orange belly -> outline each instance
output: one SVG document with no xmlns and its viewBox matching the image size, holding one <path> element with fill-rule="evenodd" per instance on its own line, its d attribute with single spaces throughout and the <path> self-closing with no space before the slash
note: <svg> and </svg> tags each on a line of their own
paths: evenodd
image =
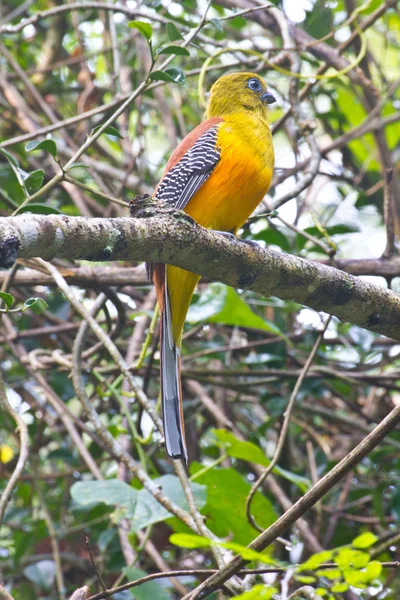
<svg viewBox="0 0 400 600">
<path fill-rule="evenodd" d="M 270 160 L 264 156 L 260 156 L 249 151 L 248 147 L 243 145 L 237 135 L 233 135 L 222 130 L 221 135 L 224 134 L 220 161 L 209 178 L 202 187 L 193 197 L 184 210 L 204 227 L 223 231 L 237 231 L 244 223 L 261 201 L 268 190 L 271 181 L 273 169 L 273 155 L 272 151 Z"/>
</svg>

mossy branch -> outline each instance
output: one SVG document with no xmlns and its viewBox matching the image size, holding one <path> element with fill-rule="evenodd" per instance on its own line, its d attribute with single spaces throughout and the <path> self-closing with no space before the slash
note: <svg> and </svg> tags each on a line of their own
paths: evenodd
<svg viewBox="0 0 400 600">
<path fill-rule="evenodd" d="M 131 218 L 102 219 L 53 215 L 48 216 L 28 215 L 0 218 L 0 268 L 10 268 L 18 258 L 40 257 L 46 260 L 56 258 L 96 261 L 112 261 L 119 260 L 160 262 L 172 264 L 233 287 L 251 290 L 266 296 L 276 296 L 284 300 L 291 300 L 400 341 L 400 297 L 393 292 L 329 266 L 320 264 L 280 252 L 254 247 L 240 241 L 230 240 L 219 234 L 202 228 L 183 212 L 156 207 L 151 203 L 141 206 L 138 215 Z"/>
</svg>

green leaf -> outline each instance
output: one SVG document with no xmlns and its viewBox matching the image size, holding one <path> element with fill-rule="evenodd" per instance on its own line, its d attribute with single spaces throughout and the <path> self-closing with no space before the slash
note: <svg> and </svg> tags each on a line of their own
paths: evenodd
<svg viewBox="0 0 400 600">
<path fill-rule="evenodd" d="M 339 223 L 325 228 L 326 232 L 329 236 L 339 235 L 358 232 L 360 231 L 360 226 L 356 223 Z M 321 232 L 317 227 L 313 226 L 304 229 L 305 232 L 318 238 L 324 237 Z"/>
<path fill-rule="evenodd" d="M 150 24 L 142 21 L 135 21 L 137 20 L 128 22 L 128 27 L 138 30 L 148 41 L 150 41 L 152 37 L 153 32 L 152 27 Z"/>
<path fill-rule="evenodd" d="M 0 290 L 0 299 L 4 302 L 8 309 L 11 308 L 14 303 L 15 299 L 12 294 L 5 292 L 1 292 Z"/>
<path fill-rule="evenodd" d="M 113 541 L 115 540 L 117 536 L 117 532 L 115 528 L 111 529 L 110 529 L 102 531 L 97 539 L 97 545 L 101 553 L 104 553 Z"/>
<path fill-rule="evenodd" d="M 335 561 L 339 567 L 345 569 L 349 567 L 352 567 L 360 569 L 366 566 L 370 559 L 369 553 L 363 552 L 350 548 L 345 547 L 340 549 L 335 558 Z"/>
<path fill-rule="evenodd" d="M 207 523 L 209 528 L 220 538 L 230 536 L 233 542 L 245 545 L 249 544 L 254 538 L 254 529 L 247 521 L 245 511 L 246 499 L 251 487 L 249 483 L 234 469 L 221 469 L 213 468 L 195 478 L 197 482 L 207 486 L 207 503 L 201 512 L 208 517 Z M 277 516 L 270 500 L 260 492 L 256 492 L 252 504 L 252 512 L 257 522 L 265 529 L 276 520 Z M 194 463 L 192 467 L 193 473 L 203 467 Z"/>
<path fill-rule="evenodd" d="M 300 582 L 301 583 L 308 584 L 315 583 L 316 579 L 314 576 L 309 576 L 304 575 L 300 576 L 296 576 L 296 580 Z"/>
<path fill-rule="evenodd" d="M 331 8 L 327 6 L 325 0 L 318 0 L 314 3 L 312 11 L 306 13 L 306 19 L 304 25 L 306 32 L 313 37 L 320 38 L 327 34 L 332 30 L 333 24 L 333 12 Z"/>
<path fill-rule="evenodd" d="M 176 546 L 185 548 L 190 549 L 195 549 L 207 547 L 211 547 L 212 543 L 210 539 L 200 535 L 183 533 L 175 533 L 170 536 L 169 541 Z"/>
<path fill-rule="evenodd" d="M 383 568 L 381 563 L 377 561 L 372 561 L 366 565 L 366 569 L 365 570 L 368 581 L 371 581 L 378 578 L 381 575 Z"/>
<path fill-rule="evenodd" d="M 57 146 L 55 141 L 51 139 L 46 139 L 41 141 L 36 141 L 38 140 L 28 142 L 25 147 L 26 152 L 30 152 L 36 150 L 43 150 L 48 152 L 55 158 L 57 155 Z"/>
<path fill-rule="evenodd" d="M 354 548 L 363 549 L 368 548 L 374 544 L 375 544 L 378 539 L 376 535 L 371 532 L 365 532 L 357 537 L 352 541 L 352 545 Z"/>
<path fill-rule="evenodd" d="M 16 186 L 20 192 L 22 196 L 22 200 L 25 200 L 27 193 L 25 185 L 25 180 L 28 175 L 25 171 L 21 169 L 18 162 L 16 158 L 8 152 L 0 148 L 1 153 L 5 156 L 14 175 L 15 180 L 14 190 Z M 5 186 L 5 189 L 0 188 L 3 193 L 7 190 L 7 186 Z M 13 195 L 13 199 L 15 199 L 15 195 Z M 8 184 L 12 183 L 9 180 Z"/>
<path fill-rule="evenodd" d="M 366 587 L 367 578 L 365 572 L 353 569 L 345 569 L 343 572 L 343 576 L 345 580 L 350 586 L 354 586 L 363 589 Z"/>
<path fill-rule="evenodd" d="M 268 554 L 264 553 L 260 553 L 252 549 L 242 545 L 232 542 L 215 542 L 220 546 L 240 555 L 244 560 L 254 561 L 258 561 L 267 564 L 276 564 L 275 559 L 271 558 Z"/>
<path fill-rule="evenodd" d="M 400 486 L 398 486 L 395 490 L 393 495 L 391 501 L 390 507 L 392 516 L 393 516 L 399 524 L 400 520 Z"/>
<path fill-rule="evenodd" d="M 130 519 L 131 531 L 136 531 L 149 525 L 169 519 L 172 515 L 145 489 L 141 489 L 137 493 L 136 505 L 132 505 L 129 511 L 128 518 Z M 185 510 L 189 511 L 186 496 L 177 477 L 173 475 L 165 475 L 154 480 L 154 484 L 158 486 L 169 499 Z M 198 483 L 192 482 L 191 486 L 198 508 L 200 509 L 206 504 L 206 488 Z"/>
<path fill-rule="evenodd" d="M 104 503 L 109 506 L 124 505 L 130 505 L 136 502 L 138 492 L 126 483 L 117 479 L 111 479 L 100 481 L 86 481 L 74 483 L 71 488 L 71 496 L 76 503 L 83 505 L 90 505 Z"/>
<path fill-rule="evenodd" d="M 55 580 L 56 572 L 55 562 L 52 560 L 42 560 L 30 565 L 23 570 L 24 574 L 29 580 L 37 585 L 41 588 L 46 590 L 50 590 L 53 585 Z"/>
<path fill-rule="evenodd" d="M 156 52 L 157 55 L 167 54 L 168 55 L 172 55 L 170 54 L 181 56 L 190 56 L 190 52 L 185 48 L 181 46 L 175 45 L 171 45 L 166 47 L 157 49 Z"/>
<path fill-rule="evenodd" d="M 169 40 L 172 42 L 182 39 L 183 39 L 183 37 L 179 30 L 174 23 L 170 22 L 168 22 L 166 26 L 166 29 Z"/>
<path fill-rule="evenodd" d="M 178 84 L 183 85 L 185 84 L 186 80 L 184 73 L 181 69 L 177 68 L 171 68 L 164 71 L 158 70 L 151 73 L 149 77 L 151 81 L 164 81 Z"/>
<path fill-rule="evenodd" d="M 332 590 L 330 591 L 339 593 L 347 591 L 349 588 L 348 584 L 344 582 L 337 582 L 329 589 Z"/>
<path fill-rule="evenodd" d="M 369 14 L 374 11 L 380 6 L 381 6 L 380 0 L 369 0 L 371 1 L 366 1 L 358 8 L 357 13 L 365 15 Z"/>
<path fill-rule="evenodd" d="M 237 600 L 271 600 L 276 592 L 277 594 L 277 589 L 269 585 L 262 584 L 258 584 L 248 591 L 243 593 L 236 596 Z"/>
<path fill-rule="evenodd" d="M 63 214 L 59 209 L 39 203 L 29 203 L 21 208 L 18 212 L 18 214 L 26 213 L 41 214 L 49 215 L 50 214 Z"/>
<path fill-rule="evenodd" d="M 164 81 L 169 82 L 176 83 L 171 76 L 166 73 L 165 71 L 157 70 L 150 73 L 149 78 L 152 81 Z"/>
<path fill-rule="evenodd" d="M 232 457 L 267 466 L 270 462 L 261 449 L 250 441 L 242 441 L 236 438 L 234 434 L 225 429 L 217 429 L 213 431 L 217 438 L 224 446 L 228 455 Z"/>
<path fill-rule="evenodd" d="M 9 163 L 13 166 L 17 168 L 19 168 L 19 163 L 16 157 L 14 157 L 11 153 L 6 150 L 2 148 L 0 148 L 0 152 L 6 157 Z"/>
<path fill-rule="evenodd" d="M 259 232 L 253 235 L 252 238 L 254 240 L 263 240 L 269 246 L 274 245 L 279 247 L 285 251 L 289 252 L 291 251 L 291 247 L 287 237 L 283 233 L 281 230 L 270 226 L 270 227 Z"/>
<path fill-rule="evenodd" d="M 101 135 L 105 134 L 110 135 L 116 137 L 120 139 L 123 139 L 123 137 L 120 133 L 116 128 L 112 126 L 108 126 L 102 133 Z M 92 135 L 98 131 L 102 126 L 103 125 L 98 125 L 91 130 L 91 135 Z M 70 168 L 74 168 L 77 166 L 75 165 L 74 165 Z"/>
<path fill-rule="evenodd" d="M 18 168 L 10 163 L 0 163 L 0 198 L 6 198 L 8 204 L 10 204 L 16 208 L 26 199 L 26 192 L 23 183 L 23 178 L 18 175 Z"/>
<path fill-rule="evenodd" d="M 321 569 L 316 571 L 316 574 L 321 577 L 326 577 L 327 579 L 332 580 L 339 579 L 341 576 L 341 572 L 340 570 L 335 568 L 330 568 L 332 569 Z"/>
<path fill-rule="evenodd" d="M 135 600 L 147 600 L 151 599 L 162 600 L 172 600 L 172 596 L 170 592 L 157 581 L 150 581 L 132 588 L 132 592 L 134 595 Z M 139 568 L 127 567 L 123 569 L 128 581 L 134 581 L 144 577 L 149 574 Z"/>
<path fill-rule="evenodd" d="M 304 493 L 309 490 L 312 486 L 311 481 L 307 478 L 282 468 L 283 467 L 276 466 L 273 470 L 273 472 L 279 475 L 294 484 Z"/>
<path fill-rule="evenodd" d="M 308 570 L 313 571 L 317 569 L 320 565 L 332 559 L 333 554 L 333 550 L 324 550 L 311 556 L 308 560 L 303 563 L 298 567 L 298 571 Z"/>
<path fill-rule="evenodd" d="M 209 23 L 214 25 L 222 34 L 223 32 L 223 26 L 222 21 L 216 18 L 213 18 L 208 20 Z"/>
<path fill-rule="evenodd" d="M 243 559 L 251 561 L 259 561 L 265 564 L 276 564 L 276 561 L 267 554 L 258 552 L 245 546 L 232 542 L 213 541 L 205 537 L 193 534 L 177 533 L 170 536 L 169 541 L 175 545 L 186 548 L 193 549 L 215 546 L 221 547 L 232 551 L 240 555 Z"/>
<path fill-rule="evenodd" d="M 30 298 L 25 301 L 25 302 L 21 310 L 25 310 L 30 309 L 36 314 L 38 315 L 48 308 L 48 305 L 46 301 L 41 298 Z"/>
<path fill-rule="evenodd" d="M 32 172 L 27 177 L 24 182 L 27 190 L 29 194 L 33 193 L 34 192 L 40 188 L 42 184 L 44 176 L 44 171 L 40 169 Z"/>
<path fill-rule="evenodd" d="M 181 68 L 177 67 L 173 67 L 166 69 L 164 72 L 168 74 L 173 80 L 176 83 L 180 85 L 185 85 L 186 83 L 186 77 L 184 72 Z"/>
<path fill-rule="evenodd" d="M 81 168 L 87 169 L 90 167 L 84 163 L 80 162 L 76 162 L 78 163 L 74 163 L 68 168 L 68 172 L 74 169 Z"/>
<path fill-rule="evenodd" d="M 270 332 L 282 336 L 278 327 L 254 313 L 240 296 L 234 289 L 217 282 L 209 285 L 205 291 L 196 302 L 190 306 L 187 317 L 187 321 L 194 324 L 202 322 L 220 323 L 227 325 L 252 328 Z"/>
</svg>

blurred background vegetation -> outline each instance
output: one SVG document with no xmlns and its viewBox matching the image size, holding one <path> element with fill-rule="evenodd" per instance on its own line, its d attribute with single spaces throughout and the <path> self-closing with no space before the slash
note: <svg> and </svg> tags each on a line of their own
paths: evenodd
<svg viewBox="0 0 400 600">
<path fill-rule="evenodd" d="M 398 291 L 400 268 L 393 239 L 400 210 L 399 176 L 400 154 L 400 19 L 397 2 L 377 0 L 276 0 L 271 3 L 243 0 L 173 2 L 169 0 L 71 3 L 45 0 L 2 0 L 0 7 L 0 215 L 31 213 L 97 217 L 128 217 L 127 202 L 137 194 L 152 193 L 172 150 L 204 117 L 204 95 L 218 76 L 234 70 L 256 71 L 264 77 L 278 100 L 270 112 L 276 156 L 275 178 L 269 194 L 240 235 L 284 252 L 331 264 Z M 190 527 L 156 501 L 98 435 L 84 413 L 71 379 L 74 341 L 83 324 L 79 313 L 35 260 L 23 260 L 10 272 L 0 271 L 2 294 L 0 366 L 9 402 L 28 425 L 29 455 L 5 510 L 0 543 L 0 582 L 15 600 L 52 600 L 69 598 L 76 589 L 88 584 L 93 594 L 102 590 L 93 562 L 108 588 L 160 571 L 191 570 L 185 577 L 160 579 L 113 595 L 114 600 L 182 598 L 204 578 L 195 569 L 217 569 L 215 553 L 191 539 L 192 549 L 173 533 L 190 533 Z M 192 303 L 184 331 L 182 372 L 192 491 L 208 530 L 225 541 L 247 546 L 258 532 L 246 519 L 245 504 L 250 488 L 274 455 L 288 400 L 327 316 L 291 303 L 202 281 Z M 244 598 L 286 598 L 302 584 L 312 585 L 317 599 L 399 598 L 400 482 L 399 459 L 400 431 L 395 431 L 295 526 L 268 550 L 273 573 L 247 576 Z M 400 343 L 332 318 L 299 391 L 278 465 L 253 497 L 252 512 L 261 528 L 270 525 L 341 459 L 400 401 Z M 80 302 L 97 317 L 131 367 L 136 385 L 158 406 L 158 325 L 152 320 L 156 297 L 141 265 L 54 261 Z M 105 428 L 170 500 L 188 512 L 187 498 L 157 433 L 104 346 L 89 331 L 86 335 L 80 364 L 84 387 Z M 21 454 L 15 420 L 3 409 L 0 433 L 0 490 L 4 490 Z M 60 182 L 44 188 L 94 132 L 144 80 L 149 84 L 110 128 L 97 138 Z M 177 48 L 198 27 L 186 51 Z M 161 73 L 158 67 L 167 56 L 174 59 Z M 227 589 L 213 596 L 227 597 Z"/>
</svg>

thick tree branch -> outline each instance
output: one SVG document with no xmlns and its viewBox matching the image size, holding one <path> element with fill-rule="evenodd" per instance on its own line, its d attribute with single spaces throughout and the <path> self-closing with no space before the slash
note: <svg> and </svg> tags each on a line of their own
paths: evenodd
<svg viewBox="0 0 400 600">
<path fill-rule="evenodd" d="M 142 212 L 146 218 L 93 219 L 80 217 L 26 215 L 0 219 L 0 267 L 10 268 L 17 258 L 41 257 L 46 260 L 56 258 L 81 259 L 97 261 L 123 260 L 164 262 L 184 268 L 234 287 L 248 289 L 266 296 L 274 295 L 286 300 L 291 300 L 333 315 L 340 319 L 400 340 L 400 298 L 397 294 L 326 265 L 319 264 L 286 254 L 249 246 L 198 226 L 184 212 L 160 209 L 155 214 L 153 206 Z"/>
<path fill-rule="evenodd" d="M 75 267 L 58 267 L 67 283 L 85 288 L 92 288 L 101 287 L 105 285 L 121 287 L 132 286 L 141 286 L 146 284 L 147 280 L 144 264 L 134 267 L 129 267 L 122 265 L 115 264 L 111 266 L 102 266 L 98 265 L 92 266 L 87 265 Z M 330 265 L 353 275 L 361 275 L 380 276 L 386 278 L 400 277 L 400 257 L 392 257 L 385 259 L 380 258 L 362 259 L 344 259 L 316 260 L 317 263 Z M 29 268 L 25 268 L 17 271 L 14 275 L 12 282 L 12 287 L 45 285 L 51 287 L 56 285 L 54 281 L 48 274 Z M 8 275 L 8 271 L 0 271 L 0 287 Z M 29 266 L 29 261 L 22 261 L 24 266 Z"/>
</svg>

